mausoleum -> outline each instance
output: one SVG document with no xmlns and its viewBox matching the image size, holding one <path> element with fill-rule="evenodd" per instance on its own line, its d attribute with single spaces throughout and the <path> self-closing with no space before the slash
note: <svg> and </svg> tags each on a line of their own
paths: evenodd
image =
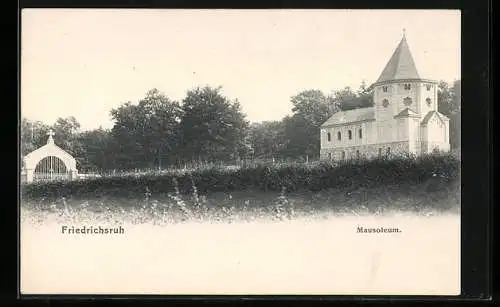
<svg viewBox="0 0 500 307">
<path fill-rule="evenodd" d="M 437 81 L 420 77 L 408 45 L 405 34 L 403 37 L 376 82 L 372 85 L 374 106 L 335 113 L 320 127 L 321 159 L 340 159 L 360 157 L 371 157 L 410 153 L 417 155 L 429 153 L 435 150 L 444 151 L 450 151 L 449 134 L 449 119 L 444 115 L 438 112 L 437 95 Z"/>
</svg>

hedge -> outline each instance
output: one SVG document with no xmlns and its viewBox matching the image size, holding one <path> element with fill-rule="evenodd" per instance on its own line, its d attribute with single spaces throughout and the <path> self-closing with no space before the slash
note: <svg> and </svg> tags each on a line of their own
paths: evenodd
<svg viewBox="0 0 500 307">
<path fill-rule="evenodd" d="M 138 176 L 130 175 L 124 176 L 95 178 L 83 180 L 55 182 L 42 182 L 25 184 L 21 185 L 21 194 L 23 199 L 57 198 L 62 197 L 93 198 L 105 196 L 134 197 L 140 197 L 148 191 L 152 194 L 161 194 L 174 192 L 174 177 L 178 183 L 178 188 L 183 195 L 192 193 L 194 181 L 199 194 L 248 190 L 275 191 L 279 192 L 284 187 L 289 191 L 299 191 L 303 190 L 318 191 L 331 188 L 346 189 L 367 188 L 398 184 L 404 185 L 421 183 L 436 177 L 445 182 L 451 182 L 459 177 L 460 169 L 460 159 L 454 154 L 432 154 L 418 157 L 397 157 L 389 159 L 382 158 L 371 160 L 348 160 L 340 162 L 332 162 L 328 161 L 311 163 L 279 164 L 275 165 L 265 164 L 248 165 L 238 169 L 227 169 L 219 166 L 182 173 L 168 172 L 160 174 L 145 174 Z"/>
</svg>

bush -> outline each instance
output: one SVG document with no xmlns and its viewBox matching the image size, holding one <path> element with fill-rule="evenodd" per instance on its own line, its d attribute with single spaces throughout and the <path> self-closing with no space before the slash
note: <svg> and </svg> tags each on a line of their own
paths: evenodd
<svg viewBox="0 0 500 307">
<path fill-rule="evenodd" d="M 341 189 L 373 188 L 388 185 L 409 185 L 422 183 L 438 175 L 444 182 L 450 182 L 458 178 L 460 170 L 460 160 L 456 155 L 437 153 L 419 157 L 398 157 L 391 159 L 382 158 L 371 160 L 349 160 L 338 162 L 293 163 L 272 165 L 268 164 L 249 164 L 240 168 L 233 168 L 229 169 L 218 166 L 197 169 L 185 172 L 169 172 L 119 176 L 115 177 L 105 177 L 82 180 L 62 182 L 47 182 L 23 184 L 21 190 L 22 198 L 27 200 L 31 199 L 68 197 L 81 198 L 95 198 L 105 196 L 112 196 L 136 198 L 141 198 L 147 190 L 154 194 L 163 194 L 175 192 L 175 188 L 172 179 L 177 179 L 180 194 L 191 194 L 194 182 L 200 194 L 249 190 L 273 191 L 280 192 L 284 186 L 287 191 L 294 192 L 303 190 L 316 191 L 333 188 Z"/>
</svg>

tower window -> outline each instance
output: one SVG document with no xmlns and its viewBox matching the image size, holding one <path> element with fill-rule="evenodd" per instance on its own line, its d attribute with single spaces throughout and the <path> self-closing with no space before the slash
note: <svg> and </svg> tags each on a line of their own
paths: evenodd
<svg viewBox="0 0 500 307">
<path fill-rule="evenodd" d="M 352 138 L 352 132 L 350 129 L 348 132 L 348 137 L 350 141 Z"/>
<path fill-rule="evenodd" d="M 427 105 L 430 107 L 432 103 L 432 102 L 431 98 L 427 98 L 426 101 Z"/>
<path fill-rule="evenodd" d="M 327 139 L 329 143 L 331 140 L 331 135 L 329 131 L 327 134 Z"/>
<path fill-rule="evenodd" d="M 431 87 L 431 85 L 427 84 L 426 87 L 427 91 L 430 91 Z"/>
<path fill-rule="evenodd" d="M 383 86 L 382 88 L 383 92 L 387 92 L 388 91 L 388 87 L 387 86 Z"/>
<path fill-rule="evenodd" d="M 412 103 L 412 99 L 409 97 L 407 97 L 403 99 L 403 102 L 405 106 L 410 106 Z"/>
<path fill-rule="evenodd" d="M 404 84 L 404 89 L 407 90 L 411 90 L 411 84 Z"/>
<path fill-rule="evenodd" d="M 362 136 L 362 129 L 359 129 L 359 137 L 361 140 Z"/>
<path fill-rule="evenodd" d="M 338 132 L 337 134 L 337 138 L 340 142 L 341 138 L 341 132 Z"/>
<path fill-rule="evenodd" d="M 389 101 L 386 99 L 385 98 L 382 102 L 383 107 L 387 108 L 389 104 Z"/>
</svg>

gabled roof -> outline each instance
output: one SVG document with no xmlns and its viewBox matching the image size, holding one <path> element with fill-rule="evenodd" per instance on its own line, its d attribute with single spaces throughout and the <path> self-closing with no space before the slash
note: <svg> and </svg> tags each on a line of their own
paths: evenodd
<svg viewBox="0 0 500 307">
<path fill-rule="evenodd" d="M 416 79 L 420 79 L 419 75 L 417 71 L 416 66 L 409 48 L 405 35 L 403 37 L 398 45 L 395 50 L 375 84 L 388 81 L 397 80 Z"/>
<path fill-rule="evenodd" d="M 63 156 L 66 156 L 71 159 L 75 158 L 69 153 L 58 146 L 54 143 L 49 143 L 45 145 L 44 145 L 33 151 L 29 153 L 23 158 L 27 159 L 31 158 L 30 157 L 35 155 L 39 153 L 39 152 L 50 151 L 55 153 L 56 152 Z"/>
<path fill-rule="evenodd" d="M 439 111 L 431 110 L 433 111 L 429 111 L 424 118 L 421 123 L 422 126 L 426 126 L 429 121 L 434 115 L 438 117 L 440 120 L 444 122 L 444 121 L 449 120 L 446 116 L 438 112 Z"/>
<path fill-rule="evenodd" d="M 419 114 L 409 108 L 405 108 L 405 109 L 401 111 L 401 112 L 394 116 L 394 118 L 405 117 L 420 117 Z"/>
<path fill-rule="evenodd" d="M 375 110 L 372 106 L 367 108 L 363 108 L 345 111 L 338 112 L 332 115 L 326 122 L 321 125 L 321 127 L 325 127 L 339 125 L 344 125 L 349 123 L 367 121 L 375 120 Z"/>
</svg>

